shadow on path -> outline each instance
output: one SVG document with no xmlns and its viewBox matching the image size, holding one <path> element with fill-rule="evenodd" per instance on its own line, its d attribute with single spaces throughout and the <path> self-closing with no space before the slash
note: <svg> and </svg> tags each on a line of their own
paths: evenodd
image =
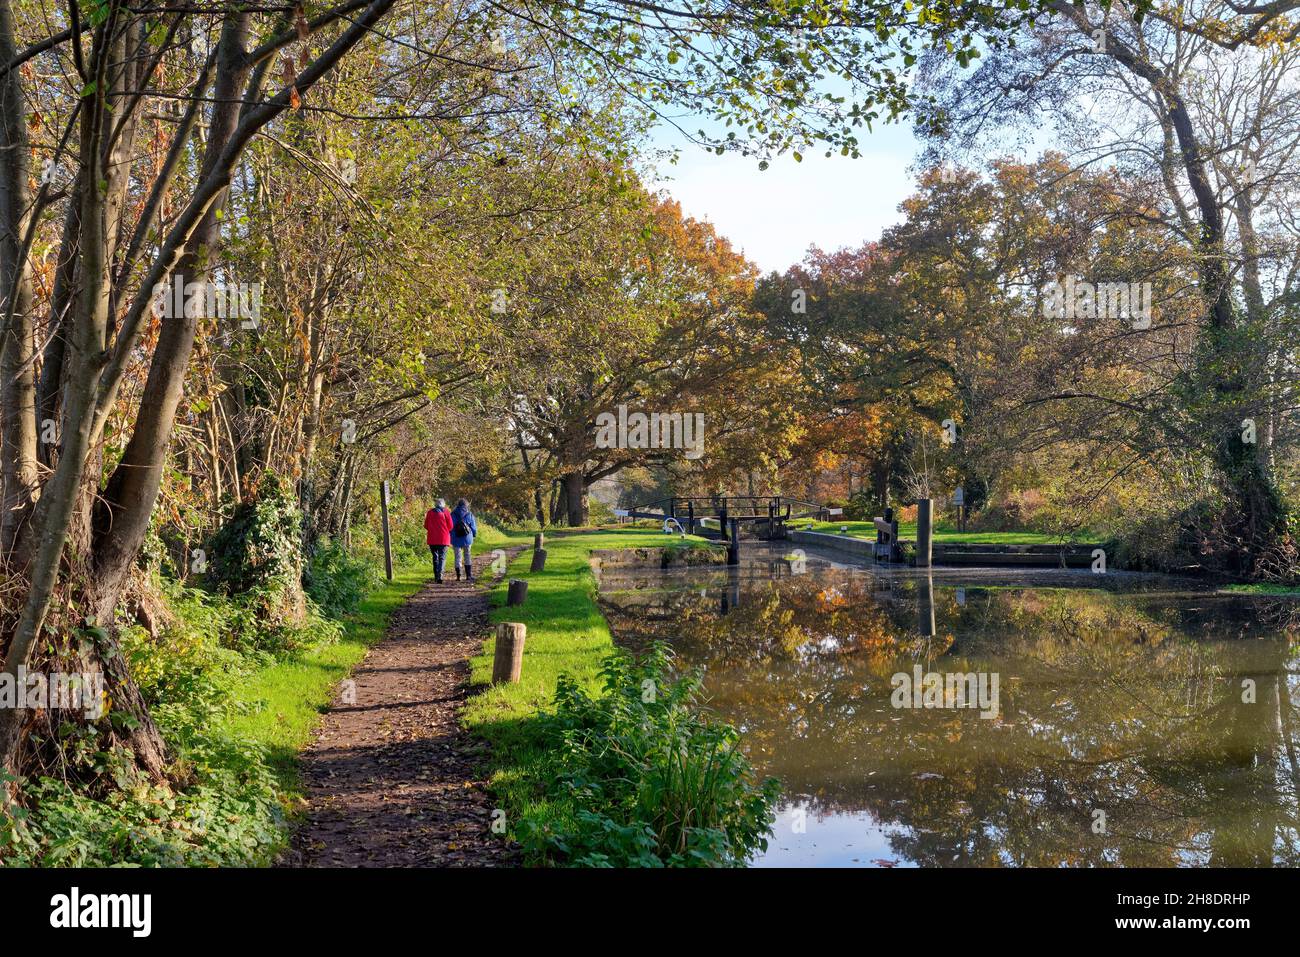
<svg viewBox="0 0 1300 957">
<path fill-rule="evenodd" d="M 488 623 L 487 587 L 451 580 L 439 585 L 431 582 L 393 613 L 385 639 L 371 650 L 353 673 L 355 701 L 344 703 L 342 684 L 310 744 L 300 755 L 300 769 L 307 810 L 280 865 L 294 867 L 510 866 L 518 863 L 517 852 L 490 831 L 492 804 L 479 770 L 486 746 L 462 728 L 459 715 L 468 696 L 469 657 L 479 652 Z M 521 549 L 508 550 L 510 560 Z"/>
</svg>

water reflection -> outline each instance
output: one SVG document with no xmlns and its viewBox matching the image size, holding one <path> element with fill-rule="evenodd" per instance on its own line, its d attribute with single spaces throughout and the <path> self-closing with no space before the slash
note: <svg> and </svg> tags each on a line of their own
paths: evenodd
<svg viewBox="0 0 1300 957">
<path fill-rule="evenodd" d="M 1266 865 L 1299 863 L 1297 801 L 1300 779 L 1296 729 L 1297 603 L 1173 589 L 1170 580 L 1106 577 L 1111 590 L 1045 585 L 1098 583 L 1077 572 L 1037 573 L 1028 579 L 968 572 L 880 573 L 810 561 L 801 575 L 776 551 L 759 553 L 740 568 L 679 573 L 606 571 L 601 594 L 619 641 L 636 646 L 657 637 L 671 641 L 684 664 L 703 667 L 712 707 L 742 728 L 754 763 L 783 781 L 786 801 L 768 855 L 757 863 L 1073 866 Z M 902 709 L 891 706 L 891 676 L 920 664 L 928 671 L 998 674 L 998 715 L 990 721 L 964 709 Z"/>
</svg>

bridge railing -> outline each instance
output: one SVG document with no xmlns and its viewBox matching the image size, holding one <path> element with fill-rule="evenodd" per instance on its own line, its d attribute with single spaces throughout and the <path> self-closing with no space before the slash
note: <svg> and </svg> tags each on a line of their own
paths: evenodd
<svg viewBox="0 0 1300 957">
<path fill-rule="evenodd" d="M 830 511 L 827 507 L 816 503 L 780 495 L 732 495 L 728 496 L 674 496 L 617 510 L 618 514 L 631 518 L 667 519 L 672 518 L 695 520 L 726 517 L 730 519 L 787 521 L 794 518 L 829 517 Z"/>
</svg>

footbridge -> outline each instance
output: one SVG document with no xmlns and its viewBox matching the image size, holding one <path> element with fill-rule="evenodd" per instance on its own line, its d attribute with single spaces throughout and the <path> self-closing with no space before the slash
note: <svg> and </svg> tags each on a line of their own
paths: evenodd
<svg viewBox="0 0 1300 957">
<path fill-rule="evenodd" d="M 729 541 L 729 563 L 735 564 L 742 530 L 750 536 L 762 539 L 782 539 L 787 537 L 787 523 L 792 520 L 809 518 L 826 521 L 841 514 L 841 509 L 780 495 L 741 495 L 737 496 L 675 496 L 615 511 L 615 515 L 632 519 L 646 519 L 678 525 L 684 532 Z"/>
</svg>

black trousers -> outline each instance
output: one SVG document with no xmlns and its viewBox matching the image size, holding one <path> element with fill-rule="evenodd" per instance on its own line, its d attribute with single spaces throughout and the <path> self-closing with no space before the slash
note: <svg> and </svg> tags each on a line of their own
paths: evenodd
<svg viewBox="0 0 1300 957">
<path fill-rule="evenodd" d="M 440 582 L 442 579 L 445 562 L 446 553 L 448 545 L 429 545 L 432 556 L 433 565 L 435 576 L 435 581 Z"/>
</svg>

